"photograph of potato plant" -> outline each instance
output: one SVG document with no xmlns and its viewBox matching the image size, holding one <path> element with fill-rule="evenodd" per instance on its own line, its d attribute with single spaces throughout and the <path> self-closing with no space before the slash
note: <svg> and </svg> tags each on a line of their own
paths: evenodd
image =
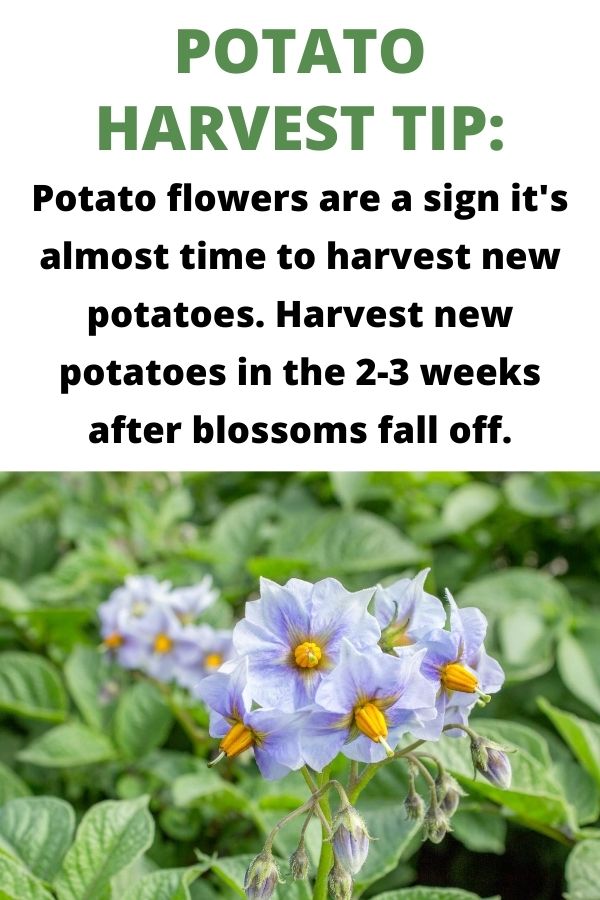
<svg viewBox="0 0 600 900">
<path fill-rule="evenodd" d="M 600 473 L 8 473 L 0 475 L 0 898 L 11 900 L 214 900 L 218 898 L 465 900 L 481 898 L 599 900 L 600 889 Z"/>
</svg>

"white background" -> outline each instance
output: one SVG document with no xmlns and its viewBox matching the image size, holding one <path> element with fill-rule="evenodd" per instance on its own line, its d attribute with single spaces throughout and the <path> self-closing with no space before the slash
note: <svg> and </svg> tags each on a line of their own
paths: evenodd
<svg viewBox="0 0 600 900">
<path fill-rule="evenodd" d="M 597 284 L 597 33 L 594 3 L 569 4 L 539 0 L 435 2 L 227 3 L 58 0 L 11 4 L 4 13 L 3 44 L 2 289 L 0 299 L 0 469 L 16 469 L 597 469 L 599 432 L 597 408 L 599 310 Z M 281 272 L 272 261 L 264 272 L 184 272 L 174 265 L 168 272 L 43 272 L 38 265 L 42 249 L 70 240 L 77 246 L 137 247 L 168 243 L 174 264 L 179 246 L 203 239 L 213 246 L 263 247 L 271 257 L 281 242 L 321 250 L 330 238 L 347 247 L 471 247 L 474 264 L 480 247 L 562 247 L 558 271 L 437 271 L 327 272 L 321 265 L 308 272 Z M 138 106 L 141 134 L 156 104 L 174 106 L 185 138 L 191 105 L 303 105 L 374 105 L 377 119 L 367 121 L 367 150 L 351 153 L 345 127 L 336 148 L 327 152 L 273 152 L 270 125 L 257 152 L 97 151 L 97 107 L 112 104 L 116 117 L 125 104 Z M 306 304 L 436 305 L 514 304 L 511 328 L 503 329 L 275 329 L 275 300 L 296 298 Z M 80 387 L 60 396 L 60 363 L 161 362 L 234 364 L 240 354 L 272 365 L 276 377 L 271 388 L 211 387 Z M 273 76 L 266 41 L 257 68 L 245 75 L 223 75 L 211 56 L 193 64 L 191 75 L 177 75 L 177 28 L 201 28 L 214 37 L 230 28 L 297 28 L 298 40 L 289 47 L 290 73 Z M 221 412 L 231 421 L 367 421 L 371 440 L 364 445 L 193 445 L 190 424 L 195 413 L 213 422 Z M 105 329 L 98 338 L 87 338 L 88 304 L 120 305 L 143 301 L 151 305 L 252 305 L 268 325 L 263 329 Z M 505 118 L 502 130 L 473 139 L 467 152 L 401 151 L 400 123 L 391 118 L 392 105 L 474 105 Z M 307 189 L 312 213 L 171 214 L 160 201 L 171 183 L 189 181 L 199 189 Z M 414 374 L 408 386 L 287 388 L 277 371 L 283 361 L 303 355 L 321 363 L 342 363 L 353 373 L 355 360 L 370 355 L 383 369 L 388 359 L 405 355 Z M 342 28 L 414 28 L 423 38 L 426 54 L 421 69 L 407 77 L 386 72 L 371 44 L 368 75 L 352 75 L 350 44 L 341 40 Z M 543 382 L 537 387 L 422 387 L 418 362 L 496 363 L 503 354 L 513 362 L 540 364 Z M 160 199 L 155 213 L 60 213 L 50 206 L 34 214 L 32 200 L 35 182 L 63 189 L 152 189 Z M 146 421 L 184 421 L 177 444 L 92 446 L 87 438 L 91 421 L 110 421 L 119 412 Z M 503 211 L 465 221 L 420 211 L 419 197 L 447 181 L 459 188 L 496 188 L 504 198 Z M 413 213 L 321 214 L 316 208 L 321 189 L 375 189 L 386 201 L 396 189 L 410 189 L 416 202 Z M 438 445 L 378 445 L 377 421 L 385 413 L 410 422 L 419 413 L 438 414 L 440 432 Z M 569 190 L 569 212 L 513 215 L 505 202 L 513 181 Z M 329 28 L 346 74 L 293 74 L 309 28 Z M 471 421 L 478 413 L 502 414 L 512 444 L 453 445 L 444 434 L 452 421 Z M 504 140 L 504 151 L 492 153 L 488 141 L 498 135 Z"/>
</svg>

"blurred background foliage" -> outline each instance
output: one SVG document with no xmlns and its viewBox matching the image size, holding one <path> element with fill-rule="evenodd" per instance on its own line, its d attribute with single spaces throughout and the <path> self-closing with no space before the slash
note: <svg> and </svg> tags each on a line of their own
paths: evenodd
<svg viewBox="0 0 600 900">
<path fill-rule="evenodd" d="M 507 670 L 507 686 L 482 715 L 491 731 L 519 748 L 515 788 L 508 800 L 472 781 L 464 757 L 450 759 L 451 768 L 475 791 L 456 818 L 455 833 L 440 846 L 421 845 L 401 819 L 401 795 L 389 804 L 391 785 L 376 778 L 371 798 L 378 836 L 385 833 L 362 889 L 367 897 L 411 885 L 453 885 L 486 896 L 554 900 L 568 888 L 572 900 L 597 900 L 585 871 L 600 879 L 599 807 L 600 773 L 600 473 L 362 473 L 0 474 L 0 804 L 37 794 L 62 796 L 74 805 L 78 814 L 105 798 L 133 802 L 148 793 L 155 824 L 150 849 L 134 862 L 138 873 L 196 864 L 200 877 L 180 895 L 202 899 L 239 896 L 239 854 L 257 852 L 258 835 L 305 793 L 294 776 L 277 786 L 261 783 L 251 766 L 211 774 L 192 756 L 185 729 L 204 726 L 203 712 L 174 706 L 147 683 L 131 683 L 98 652 L 96 608 L 128 574 L 147 572 L 183 586 L 211 571 L 223 596 L 206 618 L 214 626 L 227 627 L 242 613 L 244 600 L 256 592 L 260 575 L 274 579 L 338 577 L 350 590 L 388 582 L 431 565 L 427 589 L 440 595 L 447 586 L 461 604 L 482 607 L 490 622 L 488 648 Z M 195 855 L 195 848 L 233 860 L 228 868 Z M 306 896 L 288 887 L 281 896 Z M 0 861 L 2 856 L 2 812 L 0 808 Z"/>
</svg>

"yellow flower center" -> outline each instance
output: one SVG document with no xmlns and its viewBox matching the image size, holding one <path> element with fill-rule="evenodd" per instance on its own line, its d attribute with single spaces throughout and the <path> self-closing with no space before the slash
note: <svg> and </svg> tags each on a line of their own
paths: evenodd
<svg viewBox="0 0 600 900">
<path fill-rule="evenodd" d="M 220 750 L 226 754 L 228 758 L 232 758 L 240 754 L 251 747 L 254 742 L 254 737 L 251 731 L 242 723 L 238 722 L 233 726 L 222 740 L 220 744 Z"/>
<path fill-rule="evenodd" d="M 217 653 L 207 655 L 204 661 L 204 666 L 207 668 L 219 668 L 223 661 L 223 659 L 221 655 Z"/>
<path fill-rule="evenodd" d="M 104 640 L 104 646 L 109 649 L 116 649 L 120 647 L 123 643 L 123 637 L 119 633 L 115 632 L 108 635 Z"/>
<path fill-rule="evenodd" d="M 464 666 L 455 662 L 444 665 L 441 671 L 441 681 L 443 686 L 446 690 L 463 692 L 468 693 L 478 693 L 479 683 L 477 677 Z"/>
<path fill-rule="evenodd" d="M 373 741 L 378 742 L 383 738 L 387 738 L 388 730 L 386 720 L 382 712 L 373 703 L 369 702 L 362 706 L 356 708 L 354 712 L 355 722 L 360 731 Z"/>
<path fill-rule="evenodd" d="M 171 638 L 165 634 L 161 633 L 156 636 L 154 643 L 154 652 L 161 654 L 166 654 L 170 652 L 173 646 L 173 642 Z"/>
<path fill-rule="evenodd" d="M 313 642 L 307 641 L 297 646 L 294 651 L 294 656 L 297 666 L 304 668 L 314 668 L 318 665 L 322 657 L 322 652 L 320 647 Z"/>
</svg>

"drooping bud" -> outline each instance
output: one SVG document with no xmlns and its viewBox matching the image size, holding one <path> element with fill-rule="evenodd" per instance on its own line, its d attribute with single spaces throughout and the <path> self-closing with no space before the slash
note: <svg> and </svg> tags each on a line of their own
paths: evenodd
<svg viewBox="0 0 600 900">
<path fill-rule="evenodd" d="M 368 855 L 370 838 L 364 821 L 355 808 L 349 805 L 345 805 L 338 812 L 333 822 L 332 829 L 333 833 L 332 842 L 335 855 L 341 866 L 353 875 L 360 871 Z"/>
<path fill-rule="evenodd" d="M 512 778 L 512 768 L 505 748 L 478 735 L 471 740 L 471 755 L 475 769 L 479 772 L 492 784 L 503 789 L 509 789 Z"/>
<path fill-rule="evenodd" d="M 329 893 L 333 900 L 351 900 L 353 889 L 353 882 L 352 877 L 348 871 L 342 867 L 336 858 L 329 875 L 328 882 Z"/>
<path fill-rule="evenodd" d="M 437 803 L 432 803 L 428 808 L 423 823 L 423 840 L 428 840 L 435 844 L 440 843 L 451 829 L 449 821 L 445 813 L 442 811 Z"/>
<path fill-rule="evenodd" d="M 246 872 L 244 882 L 244 889 L 248 900 L 268 900 L 273 894 L 277 884 L 280 880 L 278 867 L 271 852 L 265 849 L 252 860 Z"/>
<path fill-rule="evenodd" d="M 449 820 L 454 815 L 458 808 L 461 797 L 466 796 L 466 792 L 461 787 L 453 777 L 444 772 L 439 774 L 436 780 L 436 789 L 438 801 L 440 809 L 446 816 Z"/>
<path fill-rule="evenodd" d="M 419 821 L 424 818 L 425 805 L 421 795 L 416 791 L 415 784 L 414 774 L 411 767 L 409 775 L 408 793 L 404 801 L 404 807 L 408 820 Z"/>
<path fill-rule="evenodd" d="M 304 845 L 304 841 L 302 840 L 295 852 L 291 855 L 289 863 L 292 876 L 294 880 L 304 880 L 307 878 L 309 867 L 309 859 Z"/>
</svg>

